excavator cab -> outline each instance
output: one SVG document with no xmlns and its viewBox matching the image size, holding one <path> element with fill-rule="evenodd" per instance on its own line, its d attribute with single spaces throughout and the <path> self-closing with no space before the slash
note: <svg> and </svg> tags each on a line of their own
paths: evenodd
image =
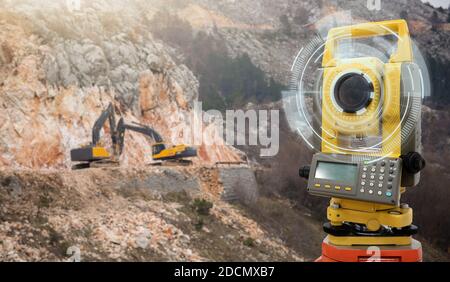
<svg viewBox="0 0 450 282">
<path fill-rule="evenodd" d="M 166 149 L 166 148 L 165 144 L 161 143 L 157 143 L 159 144 L 154 144 L 152 147 L 152 155 L 154 156 L 159 154 Z"/>
</svg>

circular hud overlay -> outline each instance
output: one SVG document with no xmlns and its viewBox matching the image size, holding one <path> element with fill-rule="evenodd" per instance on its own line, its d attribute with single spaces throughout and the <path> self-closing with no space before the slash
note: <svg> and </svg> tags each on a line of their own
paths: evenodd
<svg viewBox="0 0 450 282">
<path fill-rule="evenodd" d="M 356 38 L 345 36 L 338 38 L 334 54 L 335 64 L 324 67 L 324 54 L 327 35 L 329 30 L 335 27 L 348 26 L 368 21 L 354 21 L 349 14 L 336 13 L 321 19 L 315 23 L 313 35 L 299 51 L 292 65 L 289 91 L 283 92 L 283 106 L 289 125 L 310 148 L 317 152 L 324 151 L 324 147 L 329 152 L 355 155 L 355 158 L 392 156 L 393 148 L 403 146 L 416 132 L 417 126 L 420 122 L 422 99 L 430 94 L 430 85 L 428 71 L 423 56 L 411 38 L 413 62 L 401 63 L 401 82 L 396 91 L 388 81 L 395 75 L 386 66 L 397 49 L 399 43 L 404 39 L 391 29 L 381 36 L 360 37 Z M 395 116 L 390 113 L 394 107 L 400 112 Z M 387 29 L 380 25 L 374 28 Z M 335 137 L 339 142 L 330 142 Z M 394 137 L 399 141 L 393 142 Z"/>
</svg>

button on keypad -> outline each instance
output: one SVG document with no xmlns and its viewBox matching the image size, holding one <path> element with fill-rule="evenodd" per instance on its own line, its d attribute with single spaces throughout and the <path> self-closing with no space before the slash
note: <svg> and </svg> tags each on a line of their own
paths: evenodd
<svg viewBox="0 0 450 282">
<path fill-rule="evenodd" d="M 361 196 L 365 200 L 392 204 L 394 196 L 394 185 L 399 185 L 398 173 L 397 173 L 400 168 L 401 162 L 397 159 L 389 159 L 385 159 L 371 162 L 363 165 L 361 169 L 360 180 L 360 185 L 357 191 Z"/>
</svg>

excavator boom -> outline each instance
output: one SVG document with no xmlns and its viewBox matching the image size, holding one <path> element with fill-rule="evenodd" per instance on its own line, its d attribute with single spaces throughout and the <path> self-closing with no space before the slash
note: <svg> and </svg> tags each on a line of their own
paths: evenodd
<svg viewBox="0 0 450 282">
<path fill-rule="evenodd" d="M 110 159 L 111 157 L 110 153 L 103 147 L 99 146 L 100 136 L 100 132 L 107 120 L 109 120 L 110 132 L 112 142 L 113 146 L 113 155 L 115 156 L 117 152 L 116 146 L 117 142 L 116 124 L 114 108 L 111 102 L 108 106 L 101 114 L 94 124 L 92 131 L 92 140 L 90 145 L 88 146 L 71 150 L 71 160 L 74 162 L 84 162 L 89 163 L 102 160 Z"/>
<path fill-rule="evenodd" d="M 174 160 L 191 157 L 197 157 L 197 149 L 183 145 L 174 146 L 170 148 L 166 148 L 166 146 L 160 134 L 149 126 L 139 124 L 135 123 L 132 125 L 126 124 L 123 118 L 121 118 L 118 123 L 117 130 L 117 139 L 119 156 L 122 153 L 124 145 L 125 131 L 129 130 L 137 132 L 147 136 L 155 142 L 152 146 L 152 158 L 155 160 Z"/>
<path fill-rule="evenodd" d="M 109 123 L 111 134 L 112 143 L 115 144 L 115 140 L 116 136 L 115 132 L 116 128 L 116 123 L 113 104 L 111 103 L 110 103 L 107 108 L 102 112 L 100 116 L 96 121 L 92 129 L 92 145 L 94 146 L 99 143 L 100 137 L 100 133 L 107 119 L 109 120 Z"/>
</svg>

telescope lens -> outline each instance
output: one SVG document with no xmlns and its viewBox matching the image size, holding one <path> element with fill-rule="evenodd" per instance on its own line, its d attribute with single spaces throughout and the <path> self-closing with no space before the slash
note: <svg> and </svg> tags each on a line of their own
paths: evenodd
<svg viewBox="0 0 450 282">
<path fill-rule="evenodd" d="M 341 77 L 337 82 L 334 91 L 335 100 L 338 105 L 342 108 L 344 112 L 349 113 L 355 113 L 360 110 L 366 108 L 370 103 L 372 99 L 373 84 L 366 79 L 363 75 L 356 73 L 351 73 Z"/>
</svg>

